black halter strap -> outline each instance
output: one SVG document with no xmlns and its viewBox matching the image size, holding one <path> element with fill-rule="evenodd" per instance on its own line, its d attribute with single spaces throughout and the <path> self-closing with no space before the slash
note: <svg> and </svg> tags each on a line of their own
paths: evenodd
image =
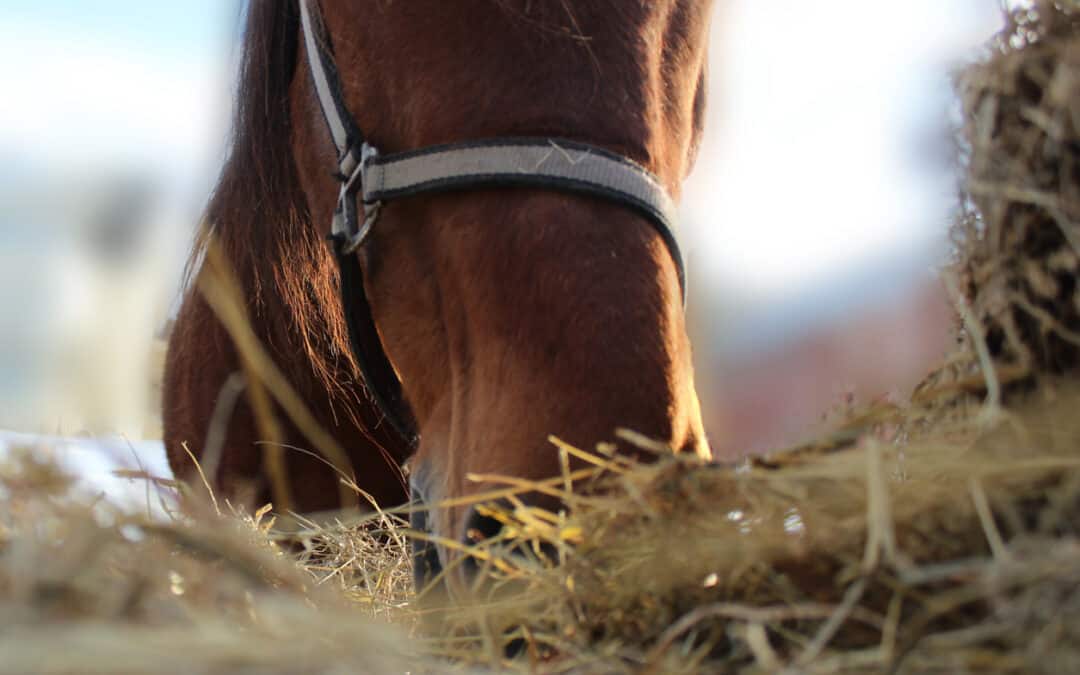
<svg viewBox="0 0 1080 675">
<path fill-rule="evenodd" d="M 356 252 L 372 229 L 384 202 L 414 195 L 488 187 L 529 187 L 587 194 L 613 201 L 646 217 L 660 235 L 674 260 L 685 302 L 686 282 L 683 260 L 674 231 L 677 210 L 662 184 L 647 170 L 629 159 L 591 145 L 550 138 L 502 138 L 428 147 L 384 156 L 368 143 L 347 108 L 333 55 L 313 0 L 298 0 L 307 60 L 322 112 L 338 154 L 337 176 L 342 183 L 331 232 L 340 271 L 342 299 L 352 347 L 368 392 L 387 420 L 411 446 L 418 441 L 415 420 L 403 395 L 401 385 L 379 337 L 364 288 L 363 275 Z"/>
<path fill-rule="evenodd" d="M 361 131 L 345 105 L 339 77 L 326 34 L 312 13 L 309 0 L 299 0 L 305 50 L 322 111 L 339 156 L 337 174 L 342 184 L 330 237 L 338 264 L 342 303 L 352 351 L 368 394 L 397 434 L 413 448 L 418 440 L 415 420 L 402 392 L 402 385 L 390 362 L 378 333 L 364 285 L 362 269 L 349 235 L 358 231 L 356 190 L 361 186 L 350 182 L 349 178 L 363 162 L 368 148 Z M 371 213 L 371 220 L 365 212 L 365 223 L 372 223 L 377 212 Z"/>
</svg>

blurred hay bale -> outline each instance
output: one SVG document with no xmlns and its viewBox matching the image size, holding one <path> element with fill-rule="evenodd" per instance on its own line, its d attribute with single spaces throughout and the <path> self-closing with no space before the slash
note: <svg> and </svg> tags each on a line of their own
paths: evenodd
<svg viewBox="0 0 1080 675">
<path fill-rule="evenodd" d="M 119 511 L 103 502 L 88 502 L 70 493 L 71 481 L 51 465 L 38 462 L 28 452 L 0 465 L 0 636 L 0 673 L 252 673 L 423 672 L 407 637 L 406 629 L 373 619 L 380 612 L 366 611 L 278 548 L 268 536 L 270 521 L 262 514 L 205 515 L 197 518 L 179 516 L 160 523 Z"/>
<path fill-rule="evenodd" d="M 834 672 L 1060 672 L 1080 655 L 1080 643 L 1068 639 L 1069 621 L 1080 620 L 1076 568 L 1080 546 L 1072 536 L 1080 519 L 1079 426 L 1059 423 L 1080 401 L 1074 392 L 1053 408 L 1039 407 L 1046 419 L 1016 413 L 1009 422 L 987 426 L 974 442 L 885 443 L 869 434 L 856 448 L 820 455 L 809 453 L 777 467 L 766 462 L 750 463 L 736 471 L 673 460 L 650 467 L 635 467 L 612 479 L 607 495 L 578 500 L 572 522 L 585 533 L 565 565 L 544 572 L 530 571 L 521 611 L 506 616 L 503 626 L 524 626 L 537 651 L 596 666 L 596 672 Z"/>
<path fill-rule="evenodd" d="M 991 57 L 964 72 L 958 86 L 966 113 L 963 136 L 968 174 L 966 211 L 957 231 L 964 291 L 982 328 L 987 348 L 997 364 L 1030 385 L 1032 376 L 1070 374 L 1080 363 L 1080 289 L 1076 283 L 1080 249 L 1080 39 L 1080 3 L 1041 1 L 1008 14 L 1008 26 L 990 45 Z"/>
</svg>

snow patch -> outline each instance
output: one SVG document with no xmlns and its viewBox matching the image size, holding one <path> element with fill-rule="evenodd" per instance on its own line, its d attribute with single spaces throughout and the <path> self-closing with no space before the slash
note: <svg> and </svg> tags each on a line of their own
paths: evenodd
<svg viewBox="0 0 1080 675">
<path fill-rule="evenodd" d="M 173 491 L 143 479 L 117 475 L 117 471 L 143 472 L 157 478 L 171 479 L 173 475 L 167 461 L 163 444 L 159 441 L 131 441 L 120 437 L 102 438 L 78 438 L 43 436 L 0 430 L 0 459 L 8 457 L 16 450 L 30 451 L 34 457 L 54 462 L 75 479 L 74 491 L 76 495 L 102 499 L 128 513 L 148 513 L 153 517 L 161 517 L 166 515 L 162 502 L 169 508 L 175 508 L 176 500 Z"/>
</svg>

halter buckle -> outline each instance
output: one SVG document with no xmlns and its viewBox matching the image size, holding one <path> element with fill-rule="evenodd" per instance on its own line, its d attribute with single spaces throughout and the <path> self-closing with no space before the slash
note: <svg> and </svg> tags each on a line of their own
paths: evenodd
<svg viewBox="0 0 1080 675">
<path fill-rule="evenodd" d="M 342 239 L 342 253 L 351 253 L 361 246 L 369 234 L 378 217 L 382 204 L 381 200 L 369 203 L 361 201 L 363 208 L 363 223 L 357 223 L 356 194 L 361 191 L 364 180 L 363 176 L 370 160 L 378 156 L 378 149 L 364 141 L 360 149 L 360 161 L 349 178 L 342 184 L 332 226 L 332 237 Z"/>
<path fill-rule="evenodd" d="M 370 233 L 378 217 L 381 208 L 382 202 L 376 202 L 372 204 L 364 204 L 364 220 L 355 234 L 349 238 L 344 248 L 345 253 L 352 252 L 362 245 L 365 240 Z"/>
</svg>

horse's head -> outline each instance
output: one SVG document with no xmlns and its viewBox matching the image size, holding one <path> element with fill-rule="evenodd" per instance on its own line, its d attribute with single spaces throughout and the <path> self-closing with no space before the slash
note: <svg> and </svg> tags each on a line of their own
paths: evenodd
<svg viewBox="0 0 1080 675">
<path fill-rule="evenodd" d="M 694 386 L 677 266 L 657 230 L 642 215 L 616 202 L 533 187 L 478 189 L 406 198 L 384 206 L 370 236 L 358 252 L 374 321 L 415 418 L 421 442 L 412 460 L 414 484 L 429 505 L 482 492 L 492 486 L 469 480 L 468 474 L 495 474 L 540 480 L 560 473 L 559 455 L 546 439 L 552 434 L 584 449 L 611 438 L 616 427 L 627 427 L 668 442 L 674 449 L 708 454 Z M 410 0 L 406 2 L 322 2 L 321 19 L 339 73 L 345 105 L 370 142 L 385 153 L 491 137 L 557 137 L 592 144 L 631 159 L 650 170 L 673 196 L 691 166 L 702 124 L 705 57 L 710 0 Z M 340 188 L 332 174 L 337 158 L 302 51 L 290 92 L 294 156 L 314 223 L 330 223 Z M 434 509 L 430 525 L 437 536 L 462 541 L 471 529 L 490 529 L 470 506 Z"/>
</svg>

